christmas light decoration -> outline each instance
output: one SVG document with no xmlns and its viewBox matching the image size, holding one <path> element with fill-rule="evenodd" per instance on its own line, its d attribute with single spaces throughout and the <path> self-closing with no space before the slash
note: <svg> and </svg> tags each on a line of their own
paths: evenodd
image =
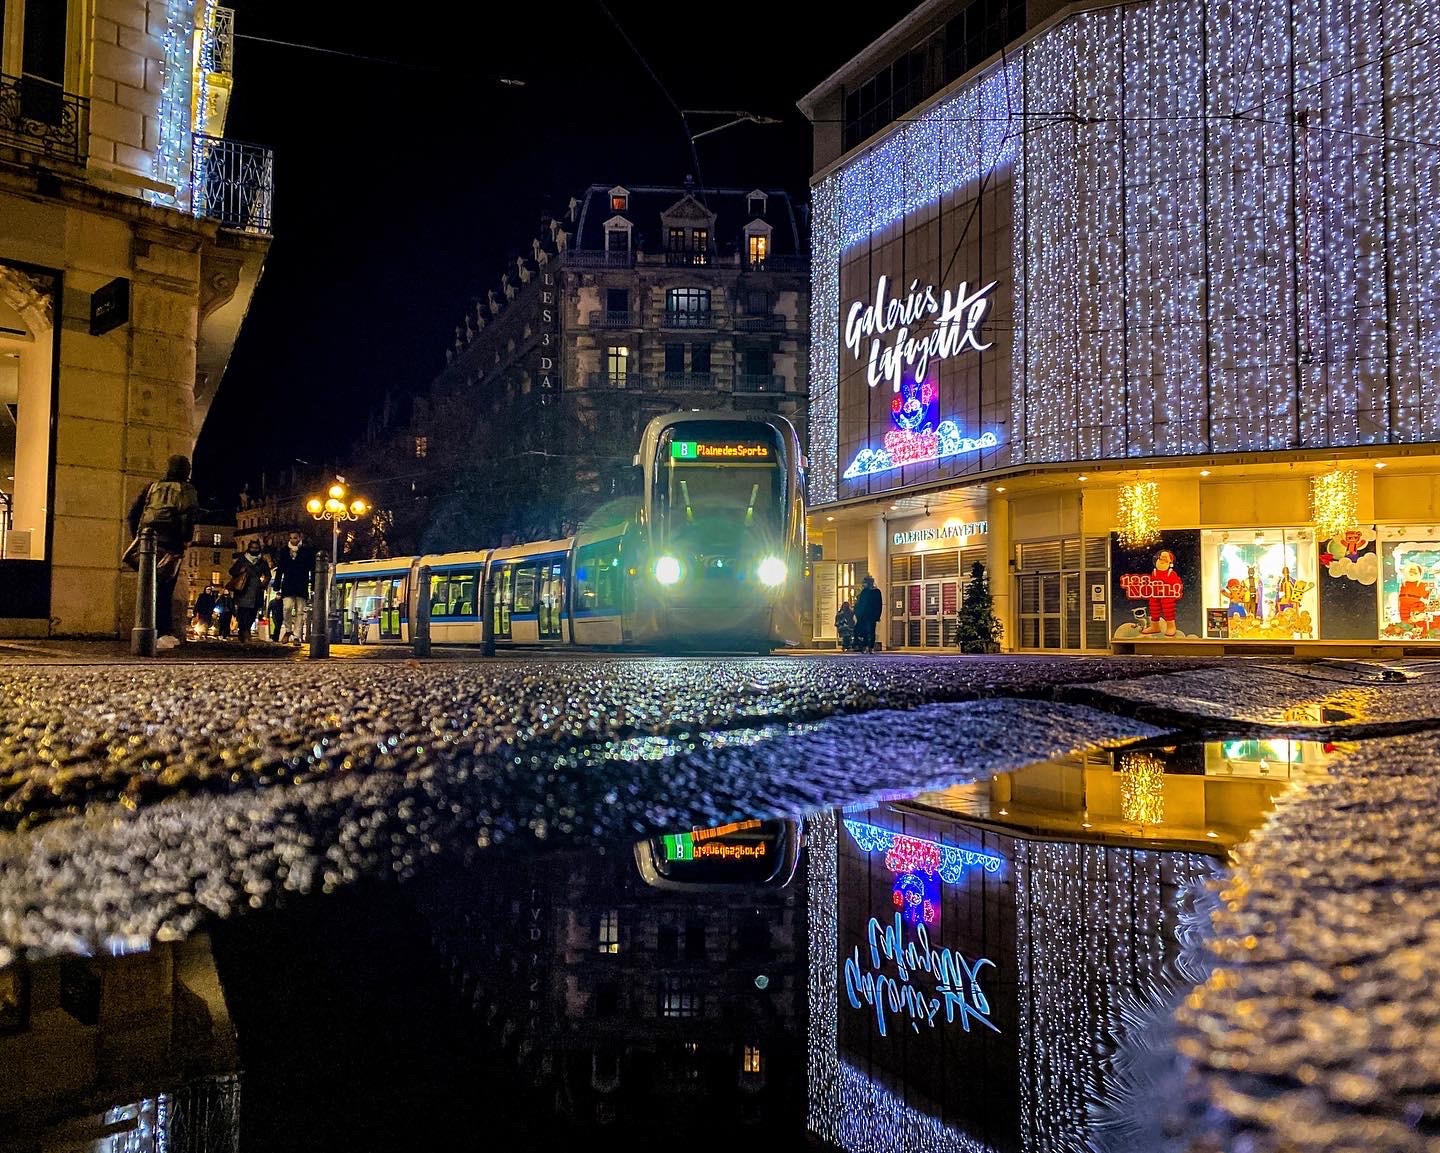
<svg viewBox="0 0 1440 1153">
<path fill-rule="evenodd" d="M 1121 776 L 1121 814 L 1123 819 L 1146 825 L 1158 825 L 1163 823 L 1164 809 L 1163 780 L 1164 764 L 1152 754 L 1138 750 L 1120 752 L 1117 763 Z"/>
<path fill-rule="evenodd" d="M 891 241 L 894 225 L 919 209 L 989 181 L 1010 181 L 1012 269 L 1007 270 L 1012 329 L 1007 433 L 990 466 L 1440 441 L 1440 405 L 1430 403 L 1427 350 L 1440 340 L 1440 217 L 1435 209 L 1440 153 L 1428 144 L 1440 131 L 1440 0 L 1381 0 L 1359 21 L 1351 5 L 1160 1 L 1076 12 L 1003 55 L 1000 62 L 892 127 L 888 135 L 826 175 L 814 188 L 811 413 L 812 500 L 821 505 L 837 497 L 841 261 L 856 245 Z"/>
<path fill-rule="evenodd" d="M 958 883 L 968 867 L 980 866 L 988 873 L 999 873 L 1004 863 L 1001 857 L 897 834 L 891 830 L 845 818 L 844 825 L 858 846 L 867 853 L 878 851 L 887 852 L 886 865 L 894 871 L 903 871 L 898 865 L 892 865 L 890 861 L 905 862 L 935 861 L 934 869 L 946 883 Z"/>
<path fill-rule="evenodd" d="M 1317 539 L 1324 540 L 1339 538 L 1356 526 L 1358 484 L 1356 471 L 1336 468 L 1328 472 L 1314 476 L 1310 479 L 1310 515 L 1315 525 Z"/>
<path fill-rule="evenodd" d="M 192 56 L 194 48 L 194 26 L 190 18 L 195 5 L 184 0 L 165 0 L 165 26 L 162 38 L 161 88 L 158 115 L 158 138 L 154 162 L 154 176 L 160 181 L 175 188 L 175 193 L 146 192 L 146 198 L 154 203 L 175 207 L 181 203 L 181 191 L 189 188 L 192 151 L 191 114 Z"/>
<path fill-rule="evenodd" d="M 1128 548 L 1147 547 L 1159 541 L 1158 488 L 1157 482 L 1143 481 L 1121 485 L 1117 493 L 1117 501 L 1119 520 L 1118 536 L 1121 544 Z"/>
</svg>

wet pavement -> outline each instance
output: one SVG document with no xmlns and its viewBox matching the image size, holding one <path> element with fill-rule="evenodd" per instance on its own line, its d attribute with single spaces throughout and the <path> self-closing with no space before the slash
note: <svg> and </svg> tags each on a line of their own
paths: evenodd
<svg viewBox="0 0 1440 1153">
<path fill-rule="evenodd" d="M 3 974 L 34 970 L 30 1000 L 76 955 L 152 958 L 214 935 L 218 976 L 170 984 L 223 1035 L 211 986 L 230 992 L 244 1050 L 244 1016 L 269 1013 L 279 1032 L 245 1060 L 246 1092 L 259 1094 L 287 1051 L 278 983 L 258 980 L 256 942 L 272 931 L 335 941 L 328 919 L 403 904 L 411 966 L 459 1068 L 565 1106 L 575 1125 L 618 1123 L 628 1137 L 645 1113 L 630 1087 L 663 1067 L 671 1095 L 846 1148 L 1126 1149 L 1440 1149 L 1440 920 L 1435 913 L 1440 841 L 1430 822 L 1440 784 L 1440 730 L 1429 663 L 871 657 L 407 659 L 117 662 L 56 646 L 0 667 L 0 959 L 24 958 L 0 974 L 0 1069 L 20 1051 L 5 1034 Z M 757 818 L 787 818 L 804 828 L 805 859 L 790 885 L 767 891 L 789 926 L 787 1011 L 749 993 L 759 972 L 729 973 L 742 954 L 739 913 L 720 946 L 677 957 L 674 997 L 653 984 L 698 899 L 751 907 L 756 898 L 646 886 L 630 847 L 648 836 Z M 923 1004 L 934 983 L 867 944 L 891 897 L 936 912 L 890 934 L 902 950 L 928 924 L 951 957 L 995 962 L 945 1005 L 959 1016 L 899 1044 L 872 1003 Z M 603 956 L 607 891 L 636 896 L 620 963 L 640 992 L 568 967 Z M 548 941 L 539 1010 L 516 990 L 528 954 L 523 918 L 536 907 Z M 223 1127 L 233 1089 L 221 1060 L 183 1107 Z M 748 1048 L 792 1055 L 793 1068 L 759 1093 Z M 357 974 L 402 998 L 403 972 L 368 973 L 374 943 L 351 948 Z M 938 881 L 917 865 L 958 845 L 975 859 Z M 428 957 L 475 1028 L 420 977 Z M 474 1116 L 433 1116 L 437 1138 L 474 1131 Z M 263 1126 L 241 1130 L 241 1149 L 286 1148 Z M 997 1076 L 985 1110 L 952 1088 Z M 285 1107 L 312 1118 L 327 1112 L 318 1089 Z M 722 1066 L 725 1094 L 701 1092 Z M 1206 754 L 1191 738 L 1223 736 Z M 447 1083 L 430 1063 L 423 1085 Z"/>
</svg>

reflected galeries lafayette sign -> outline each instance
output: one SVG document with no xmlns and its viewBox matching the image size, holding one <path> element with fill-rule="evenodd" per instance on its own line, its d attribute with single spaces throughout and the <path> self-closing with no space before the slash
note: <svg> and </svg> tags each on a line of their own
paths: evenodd
<svg viewBox="0 0 1440 1153">
<path fill-rule="evenodd" d="M 946 288 L 937 300 L 935 284 L 920 287 L 919 280 L 912 281 L 909 291 L 902 296 L 887 295 L 888 277 L 881 276 L 876 285 L 873 301 L 855 301 L 849 306 L 845 326 L 845 343 L 856 360 L 863 358 L 863 342 L 870 339 L 867 379 L 871 389 L 883 379 L 891 381 L 894 393 L 901 392 L 902 375 L 908 368 L 911 379 L 924 381 L 931 360 L 946 360 L 968 348 L 981 352 L 991 345 L 979 342 L 978 331 L 990 305 L 989 295 L 999 282 L 993 281 L 971 292 L 964 281 L 953 292 Z"/>
</svg>

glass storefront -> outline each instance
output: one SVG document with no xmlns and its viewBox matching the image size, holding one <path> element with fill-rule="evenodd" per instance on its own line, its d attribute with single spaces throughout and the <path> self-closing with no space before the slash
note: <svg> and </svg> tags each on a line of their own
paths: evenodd
<svg viewBox="0 0 1440 1153">
<path fill-rule="evenodd" d="M 1068 538 L 1022 543 L 1018 548 L 1018 570 L 1015 576 L 1017 649 L 1057 650 L 1106 649 L 1109 635 L 1107 593 L 1109 574 L 1106 538 Z"/>
<path fill-rule="evenodd" d="M 1317 555 L 1313 530 L 1306 528 L 1275 528 L 1207 530 L 1201 533 L 1202 578 L 1205 590 L 1205 636 L 1210 639 L 1271 640 L 1312 639 L 1317 636 Z"/>
<path fill-rule="evenodd" d="M 954 648 L 957 644 L 958 612 L 962 591 L 962 575 L 966 577 L 974 560 L 985 561 L 985 549 L 976 548 L 962 551 L 953 549 L 891 557 L 889 590 L 890 604 L 889 648 Z"/>
<path fill-rule="evenodd" d="M 1440 529 L 1433 525 L 1381 527 L 1378 533 L 1379 538 L 1382 579 L 1380 586 L 1380 639 L 1425 640 L 1440 640 Z"/>
</svg>

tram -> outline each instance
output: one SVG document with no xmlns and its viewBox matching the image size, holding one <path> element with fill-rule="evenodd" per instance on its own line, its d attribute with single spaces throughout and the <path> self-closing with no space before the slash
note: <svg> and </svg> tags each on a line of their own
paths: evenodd
<svg viewBox="0 0 1440 1153">
<path fill-rule="evenodd" d="M 805 596 L 803 460 L 794 426 L 776 414 L 696 411 L 655 417 L 647 426 L 634 461 L 643 485 L 631 518 L 580 532 L 571 537 L 497 549 L 342 563 L 335 570 L 331 618 L 339 640 L 365 644 L 408 643 L 422 594 L 427 599 L 433 643 L 478 644 L 483 640 L 484 589 L 493 590 L 492 635 L 496 645 L 764 652 L 801 643 Z M 428 588 L 418 588 L 420 568 L 429 568 Z"/>
</svg>

